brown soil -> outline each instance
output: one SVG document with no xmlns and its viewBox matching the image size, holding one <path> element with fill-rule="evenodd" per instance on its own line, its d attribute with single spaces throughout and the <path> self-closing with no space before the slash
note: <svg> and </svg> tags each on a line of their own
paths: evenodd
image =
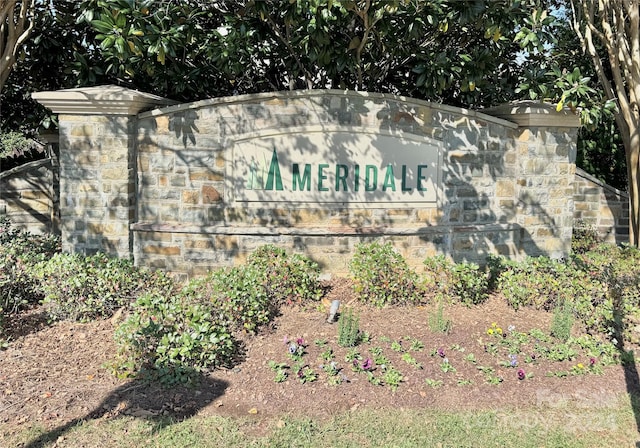
<svg viewBox="0 0 640 448">
<path fill-rule="evenodd" d="M 499 366 L 496 358 L 484 352 L 482 340 L 487 340 L 486 330 L 494 321 L 504 328 L 512 324 L 519 332 L 539 328 L 548 332 L 551 316 L 543 311 L 526 310 L 514 311 L 499 297 L 493 297 L 484 304 L 472 308 L 448 304 L 444 315 L 454 323 L 449 334 L 432 333 L 427 320 L 434 307 L 371 309 L 353 303 L 349 281 L 335 278 L 320 308 L 309 310 L 286 308 L 275 321 L 272 329 L 245 339 L 245 359 L 233 368 L 214 371 L 195 388 L 181 387 L 167 389 L 114 378 L 103 366 L 113 358 L 116 349 L 112 336 L 116 322 L 112 319 L 84 324 L 65 322 L 47 325 L 36 309 L 22 315 L 11 330 L 12 340 L 8 348 L 0 353 L 0 425 L 11 433 L 35 424 L 59 430 L 84 419 L 107 418 L 123 414 L 144 417 L 166 415 L 181 418 L 197 414 L 240 415 L 261 421 L 283 414 L 329 416 L 348 410 L 371 408 L 492 409 L 539 407 L 557 408 L 572 403 L 579 407 L 612 407 L 621 395 L 638 392 L 637 372 L 619 366 L 605 367 L 605 375 L 584 375 L 561 378 L 545 376 L 547 372 L 569 369 L 582 359 L 566 364 L 544 362 L 522 365 L 534 377 L 518 381 L 516 369 Z M 373 343 L 360 345 L 357 350 L 366 358 L 372 346 L 378 346 L 405 377 L 395 393 L 389 387 L 371 385 L 364 373 L 354 373 L 344 358 L 348 350 L 337 345 L 337 324 L 327 324 L 324 307 L 335 298 L 352 307 L 360 314 L 360 328 L 372 335 Z M 320 376 L 316 382 L 302 384 L 293 374 L 283 383 L 274 383 L 274 372 L 267 366 L 270 360 L 291 364 L 284 337 L 305 339 L 307 346 L 305 360 Z M 347 381 L 339 385 L 328 385 L 327 374 L 320 369 L 322 348 L 313 343 L 323 338 L 334 351 L 336 361 Z M 420 370 L 408 365 L 383 337 L 408 345 L 407 336 L 422 341 L 425 349 L 411 353 L 424 368 Z M 497 385 L 488 384 L 476 366 L 464 358 L 473 353 L 480 365 L 494 367 L 504 381 Z M 441 346 L 457 372 L 444 373 L 440 368 L 441 358 L 430 353 Z M 433 388 L 425 383 L 426 378 L 444 381 L 441 387 Z M 464 352 L 452 348 L 456 343 Z"/>
</svg>

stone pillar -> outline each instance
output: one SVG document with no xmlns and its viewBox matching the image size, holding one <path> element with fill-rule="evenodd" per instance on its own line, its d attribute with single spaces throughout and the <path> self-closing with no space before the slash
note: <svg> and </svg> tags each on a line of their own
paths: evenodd
<svg viewBox="0 0 640 448">
<path fill-rule="evenodd" d="M 580 125 L 579 116 L 567 109 L 557 111 L 554 105 L 531 101 L 522 101 L 499 106 L 483 111 L 489 114 L 518 124 L 514 141 L 516 153 L 516 173 L 514 189 L 516 204 L 516 223 L 521 229 L 521 243 L 523 251 L 528 254 L 537 254 L 558 258 L 566 257 L 570 254 L 574 212 L 573 193 L 573 185 L 575 170 L 577 132 Z"/>
<path fill-rule="evenodd" d="M 174 103 L 161 97 L 115 86 L 103 86 L 34 93 L 33 98 L 59 115 L 60 225 L 63 251 L 90 254 L 98 251 L 121 257 L 131 257 L 133 244 L 130 224 L 134 222 L 136 206 L 136 172 L 135 165 L 136 115 L 142 110 Z"/>
</svg>

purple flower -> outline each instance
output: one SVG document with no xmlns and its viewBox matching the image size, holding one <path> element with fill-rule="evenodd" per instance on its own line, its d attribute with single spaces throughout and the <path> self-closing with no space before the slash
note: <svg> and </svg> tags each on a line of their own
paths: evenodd
<svg viewBox="0 0 640 448">
<path fill-rule="evenodd" d="M 531 355 L 531 360 L 534 361 L 536 360 L 536 354 L 534 353 L 532 354 Z"/>
<path fill-rule="evenodd" d="M 518 368 L 517 375 L 519 380 L 524 380 L 526 376 L 524 369 L 520 368 L 519 370 Z"/>
<path fill-rule="evenodd" d="M 589 361 L 589 363 L 590 367 L 596 366 L 595 365 L 597 361 L 595 357 L 591 357 Z"/>
<path fill-rule="evenodd" d="M 442 347 L 441 347 L 437 349 L 437 354 L 442 358 L 446 357 L 445 356 L 445 355 L 444 351 Z"/>
<path fill-rule="evenodd" d="M 362 367 L 362 369 L 366 371 L 371 369 L 373 365 L 372 359 L 368 358 L 363 362 Z"/>
<path fill-rule="evenodd" d="M 296 339 L 296 343 L 300 346 L 304 345 L 304 339 L 301 337 L 300 337 Z"/>
<path fill-rule="evenodd" d="M 285 335 L 283 339 L 283 342 L 286 346 L 289 342 L 288 336 Z"/>
<path fill-rule="evenodd" d="M 510 364 L 513 368 L 514 367 L 518 365 L 517 359 L 517 356 L 512 354 L 509 355 L 510 360 Z"/>
</svg>

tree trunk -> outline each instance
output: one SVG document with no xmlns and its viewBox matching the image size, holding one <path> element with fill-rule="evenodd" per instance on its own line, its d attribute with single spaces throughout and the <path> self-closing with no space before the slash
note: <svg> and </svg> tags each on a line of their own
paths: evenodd
<svg viewBox="0 0 640 448">
<path fill-rule="evenodd" d="M 621 132 L 622 139 L 625 150 L 628 178 L 629 208 L 629 244 L 638 247 L 640 232 L 639 226 L 640 222 L 640 178 L 639 173 L 640 169 L 640 139 L 638 133 L 638 128 L 636 125 L 635 129 L 631 129 L 629 134 Z"/>
</svg>

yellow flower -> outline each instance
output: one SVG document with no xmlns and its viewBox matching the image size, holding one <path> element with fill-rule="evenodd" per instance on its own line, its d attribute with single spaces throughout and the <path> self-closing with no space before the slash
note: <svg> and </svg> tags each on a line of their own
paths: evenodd
<svg viewBox="0 0 640 448">
<path fill-rule="evenodd" d="M 584 369 L 584 365 L 582 363 L 578 363 L 577 366 L 579 369 Z"/>
<path fill-rule="evenodd" d="M 503 333 L 502 329 L 499 327 L 497 328 L 496 329 L 496 333 L 502 335 Z"/>
<path fill-rule="evenodd" d="M 490 335 L 494 334 L 493 333 L 493 329 L 491 328 L 490 328 L 487 330 L 487 334 Z"/>
</svg>

